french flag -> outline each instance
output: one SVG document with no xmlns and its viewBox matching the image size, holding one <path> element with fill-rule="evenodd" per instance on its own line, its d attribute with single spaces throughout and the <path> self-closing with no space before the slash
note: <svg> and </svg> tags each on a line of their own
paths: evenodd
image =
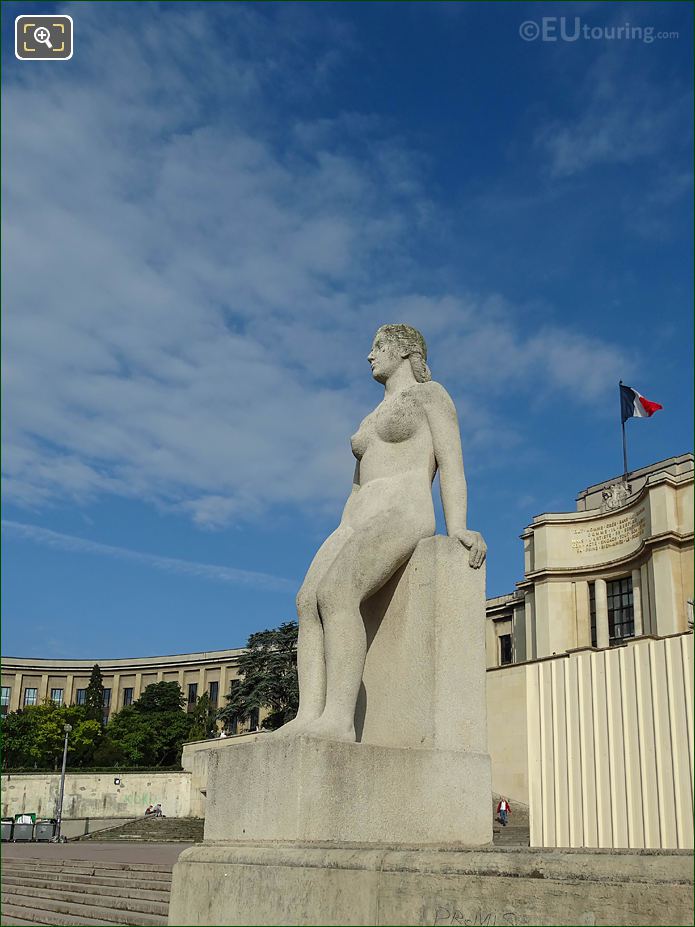
<svg viewBox="0 0 695 927">
<path fill-rule="evenodd" d="M 662 405 L 647 399 L 635 390 L 620 383 L 621 405 L 621 414 L 623 424 L 629 417 L 650 417 L 657 411 L 663 409 Z"/>
</svg>

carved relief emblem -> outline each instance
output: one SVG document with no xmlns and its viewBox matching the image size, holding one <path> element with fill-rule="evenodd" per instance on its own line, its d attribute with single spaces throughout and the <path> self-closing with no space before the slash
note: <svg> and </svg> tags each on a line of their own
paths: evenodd
<svg viewBox="0 0 695 927">
<path fill-rule="evenodd" d="M 603 490 L 602 497 L 601 511 L 606 512 L 620 508 L 628 502 L 632 494 L 632 488 L 631 484 L 621 481 L 615 483 Z"/>
</svg>

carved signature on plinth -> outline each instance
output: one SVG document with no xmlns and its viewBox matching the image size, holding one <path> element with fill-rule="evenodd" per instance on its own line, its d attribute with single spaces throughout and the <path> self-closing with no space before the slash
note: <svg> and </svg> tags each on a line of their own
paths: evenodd
<svg viewBox="0 0 695 927">
<path fill-rule="evenodd" d="M 483 911 L 462 911 L 451 905 L 436 907 L 434 918 L 434 925 L 458 925 L 460 927 L 497 927 L 522 927 L 529 924 L 528 919 L 513 912 L 509 911 L 498 913 Z"/>
</svg>

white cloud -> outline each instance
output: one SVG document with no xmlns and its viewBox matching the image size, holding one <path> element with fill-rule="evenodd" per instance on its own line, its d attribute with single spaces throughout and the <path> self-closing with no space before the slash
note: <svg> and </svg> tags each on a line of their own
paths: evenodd
<svg viewBox="0 0 695 927">
<path fill-rule="evenodd" d="M 431 364 L 434 374 L 466 395 L 494 397 L 511 389 L 547 397 L 555 389 L 574 386 L 580 388 L 584 398 L 595 399 L 619 379 L 620 372 L 632 368 L 634 361 L 625 349 L 579 331 L 574 326 L 550 325 L 531 330 L 525 329 L 516 307 L 500 296 L 482 298 L 469 294 L 458 298 L 448 297 L 437 299 L 420 295 L 382 303 L 384 314 L 395 314 L 399 308 L 409 321 L 434 335 L 433 342 L 442 346 L 442 351 L 432 353 Z"/>
<path fill-rule="evenodd" d="M 3 519 L 1 524 L 3 532 L 17 538 L 66 552 L 85 553 L 133 562 L 165 572 L 191 576 L 206 580 L 256 587 L 262 589 L 294 592 L 298 586 L 295 581 L 263 573 L 160 556 L 101 543 L 57 532 L 37 526 Z"/>
<path fill-rule="evenodd" d="M 547 155 L 551 174 L 558 178 L 572 177 L 598 165 L 626 165 L 653 159 L 661 153 L 672 159 L 674 147 L 688 146 L 691 135 L 689 131 L 692 102 L 692 92 L 676 80 L 653 80 L 648 56 L 653 53 L 651 46 L 639 46 L 633 41 L 606 41 L 606 50 L 598 55 L 562 103 L 575 109 L 574 119 L 564 114 L 548 121 L 537 130 L 536 145 Z M 640 20 L 640 11 L 634 8 L 631 16 L 618 5 L 610 12 L 616 25 L 623 25 L 629 18 L 634 25 Z M 634 55 L 640 53 L 645 62 L 638 72 L 634 66 Z M 557 53 L 567 56 L 568 48 L 561 45 Z M 646 8 L 654 15 L 654 6 Z M 658 160 L 659 173 L 664 166 Z"/>
<path fill-rule="evenodd" d="M 378 396 L 364 360 L 376 325 L 401 319 L 420 325 L 430 340 L 433 365 L 461 406 L 471 443 L 493 447 L 500 423 L 486 405 L 486 396 L 509 385 L 532 394 L 583 378 L 584 395 L 597 395 L 625 361 L 619 349 L 576 333 L 576 326 L 524 332 L 509 304 L 496 296 L 419 294 L 414 282 L 419 240 L 437 215 L 425 192 L 423 160 L 368 115 L 353 114 L 320 120 L 292 119 L 283 104 L 317 94 L 340 63 L 318 25 L 281 10 L 269 15 L 239 4 L 216 9 L 139 6 L 139 30 L 132 30 L 132 6 L 110 5 L 107 26 L 98 5 L 79 4 L 80 54 L 74 69 L 52 72 L 21 70 L 6 82 L 5 107 L 14 131 L 5 135 L 6 284 L 4 460 L 7 498 L 35 508 L 65 497 L 82 502 L 109 492 L 183 510 L 201 525 L 215 526 L 262 513 L 277 503 L 325 508 L 346 494 L 352 471 L 348 437 Z M 192 35 L 203 38 L 217 28 L 230 34 L 226 47 L 199 41 L 195 69 L 189 62 Z M 274 41 L 272 14 L 282 18 L 284 43 Z"/>
</svg>

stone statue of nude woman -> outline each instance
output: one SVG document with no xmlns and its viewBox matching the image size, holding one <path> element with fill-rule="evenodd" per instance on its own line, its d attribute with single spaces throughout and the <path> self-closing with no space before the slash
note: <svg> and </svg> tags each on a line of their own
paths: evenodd
<svg viewBox="0 0 695 927">
<path fill-rule="evenodd" d="M 338 528 L 325 540 L 312 562 L 297 597 L 299 626 L 298 657 L 300 704 L 296 718 L 278 730 L 278 736 L 301 734 L 349 742 L 355 742 L 354 714 L 365 662 L 367 637 L 359 605 L 383 586 L 414 551 L 419 541 L 433 535 L 436 527 L 431 485 L 438 469 L 440 474 L 441 496 L 448 536 L 458 539 L 469 551 L 470 566 L 480 568 L 487 551 L 481 535 L 466 528 L 467 494 L 457 416 L 453 402 L 444 388 L 430 378 L 425 340 L 419 331 L 403 323 L 379 327 L 368 357 L 374 379 L 385 386 L 384 399 L 363 421 L 351 441 L 356 463 L 353 485 Z"/>
</svg>

